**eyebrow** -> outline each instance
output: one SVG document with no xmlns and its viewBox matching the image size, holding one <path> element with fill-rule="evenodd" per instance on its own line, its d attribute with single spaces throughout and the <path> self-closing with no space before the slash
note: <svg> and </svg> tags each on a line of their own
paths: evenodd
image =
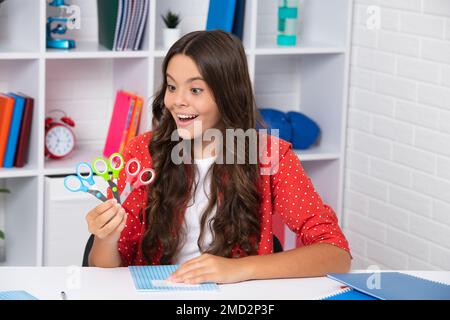
<svg viewBox="0 0 450 320">
<path fill-rule="evenodd" d="M 193 77 L 188 79 L 186 82 L 186 83 L 191 82 L 197 80 L 205 81 L 202 77 L 198 76 L 197 77 Z M 174 81 L 176 82 L 176 81 L 170 74 L 166 73 L 166 76 L 170 78 Z"/>
</svg>

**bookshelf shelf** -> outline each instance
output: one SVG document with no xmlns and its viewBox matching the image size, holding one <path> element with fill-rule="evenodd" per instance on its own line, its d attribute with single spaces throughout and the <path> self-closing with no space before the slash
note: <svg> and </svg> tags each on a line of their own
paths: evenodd
<svg viewBox="0 0 450 320">
<path fill-rule="evenodd" d="M 0 173 L 0 179 L 11 178 L 16 178 L 29 177 L 38 176 L 38 172 L 37 168 L 33 168 L 29 166 L 25 166 L 24 168 L 6 168 L 1 170 Z"/>
<path fill-rule="evenodd" d="M 52 59 L 88 59 L 119 58 L 144 58 L 149 56 L 150 52 L 145 50 L 135 51 L 112 51 L 99 44 L 95 42 L 77 42 L 77 47 L 73 49 L 68 50 L 48 49 L 46 51 L 45 58 Z"/>
<path fill-rule="evenodd" d="M 101 154 L 109 123 L 116 91 L 123 88 L 145 97 L 139 132 L 149 130 L 151 121 L 150 102 L 161 81 L 161 63 L 167 51 L 162 44 L 163 23 L 160 15 L 170 9 L 181 14 L 181 34 L 206 28 L 209 0 L 150 0 L 148 18 L 141 51 L 111 51 L 98 44 L 97 13 L 96 0 L 71 0 L 67 2 L 81 6 L 81 30 L 70 30 L 64 37 L 76 40 L 77 48 L 70 50 L 47 49 L 45 43 L 46 17 L 56 14 L 48 6 L 46 0 L 7 0 L 0 7 L 0 92 L 20 91 L 35 98 L 28 163 L 24 168 L 0 169 L 0 187 L 11 188 L 12 194 L 0 196 L 0 228 L 6 231 L 7 261 L 1 265 L 45 265 L 45 241 L 48 231 L 46 216 L 47 208 L 52 207 L 53 192 L 58 192 L 61 199 L 72 199 L 69 205 L 64 204 L 64 210 L 70 211 L 69 217 L 77 217 L 84 222 L 86 208 L 77 197 L 60 189 L 60 180 L 66 175 L 74 173 L 78 161 L 90 161 Z M 277 2 L 272 0 L 246 0 L 243 44 L 247 55 L 250 75 L 253 83 L 258 107 L 303 112 L 315 120 L 322 129 L 321 145 L 307 150 L 295 150 L 308 174 L 326 202 L 341 216 L 342 200 L 348 77 L 353 0 L 299 0 L 300 17 L 297 46 L 288 48 L 276 46 L 277 18 Z M 76 123 L 77 148 L 74 154 L 60 161 L 44 159 L 44 119 L 52 109 L 63 109 Z M 78 238 L 62 239 L 61 243 L 84 246 L 86 230 L 78 230 Z M 73 263 L 79 264 L 82 257 L 75 257 Z M 50 191 L 46 185 L 54 185 Z M 73 225 L 83 225 L 77 221 Z"/>
<path fill-rule="evenodd" d="M 266 40 L 258 46 L 255 50 L 255 55 L 282 55 L 289 54 L 293 55 L 306 54 L 328 54 L 345 53 L 346 48 L 342 46 L 330 44 L 314 42 L 301 42 L 295 46 L 291 47 L 282 47 L 276 45 L 276 37 L 271 38 Z"/>
<path fill-rule="evenodd" d="M 320 146 L 315 146 L 310 148 L 306 150 L 294 150 L 297 155 L 302 162 L 305 161 L 331 160 L 339 160 L 341 157 L 341 153 L 340 155 L 339 150 L 333 150 L 333 148 L 329 148 L 319 145 Z"/>
<path fill-rule="evenodd" d="M 23 52 L 13 51 L 9 52 L 5 51 L 0 51 L 0 61 L 3 60 L 26 60 L 39 59 L 40 55 L 39 53 Z"/>
</svg>

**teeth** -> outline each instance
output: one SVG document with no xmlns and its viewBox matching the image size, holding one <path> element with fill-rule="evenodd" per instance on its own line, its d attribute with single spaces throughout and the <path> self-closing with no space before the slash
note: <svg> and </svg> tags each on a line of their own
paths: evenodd
<svg viewBox="0 0 450 320">
<path fill-rule="evenodd" d="M 183 119 L 192 119 L 197 117 L 199 115 L 178 115 L 178 118 Z"/>
</svg>

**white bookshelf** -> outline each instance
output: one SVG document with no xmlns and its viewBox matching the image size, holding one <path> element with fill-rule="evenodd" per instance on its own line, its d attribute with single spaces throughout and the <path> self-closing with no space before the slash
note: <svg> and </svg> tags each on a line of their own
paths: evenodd
<svg viewBox="0 0 450 320">
<path fill-rule="evenodd" d="M 131 52 L 112 52 L 97 44 L 97 13 L 95 0 L 68 0 L 67 3 L 80 5 L 82 18 L 81 29 L 71 31 L 65 35 L 77 41 L 77 48 L 73 50 L 48 50 L 45 46 L 45 22 L 49 10 L 46 0 L 6 0 L 0 9 L 0 92 L 21 91 L 35 98 L 35 105 L 28 162 L 24 168 L 0 169 L 0 187 L 8 187 L 12 193 L 0 196 L 0 218 L 0 227 L 4 229 L 7 237 L 6 245 L 7 261 L 1 265 L 43 265 L 45 199 L 50 199 L 45 188 L 45 178 L 72 174 L 78 161 L 89 161 L 101 154 L 108 127 L 116 90 L 123 88 L 134 91 L 146 98 L 147 104 L 161 81 L 161 65 L 166 51 L 162 46 L 162 21 L 160 15 L 169 8 L 182 14 L 181 28 L 183 34 L 205 28 L 209 0 L 151 0 L 148 21 L 142 50 Z M 342 206 L 348 74 L 353 0 L 300 0 L 299 46 L 282 48 L 276 46 L 277 12 L 277 0 L 246 0 L 244 42 L 258 106 L 303 112 L 317 121 L 323 131 L 320 145 L 308 150 L 295 150 L 323 199 L 334 208 L 342 222 Z M 58 161 L 49 161 L 44 158 L 44 120 L 49 110 L 54 108 L 65 110 L 76 122 L 77 150 L 71 157 Z M 141 122 L 141 131 L 148 130 L 151 122 L 151 112 L 146 105 Z M 80 212 L 80 219 L 84 219 L 86 212 Z"/>
</svg>

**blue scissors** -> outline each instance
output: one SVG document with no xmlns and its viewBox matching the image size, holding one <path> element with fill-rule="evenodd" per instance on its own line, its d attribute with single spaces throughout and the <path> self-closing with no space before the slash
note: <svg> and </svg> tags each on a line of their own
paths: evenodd
<svg viewBox="0 0 450 320">
<path fill-rule="evenodd" d="M 124 166 L 124 159 L 120 153 L 113 153 L 108 160 L 101 157 L 97 157 L 92 164 L 92 168 L 93 172 L 104 179 L 108 184 L 114 197 L 120 205 L 121 201 L 117 185 L 113 180 L 117 180 L 120 172 Z M 112 172 L 112 176 L 111 178 L 110 172 Z"/>
<path fill-rule="evenodd" d="M 83 162 L 77 163 L 76 175 L 72 175 L 68 176 L 64 179 L 64 185 L 66 189 L 72 192 L 77 192 L 82 191 L 90 194 L 94 196 L 98 199 L 104 202 L 108 200 L 104 194 L 95 188 L 96 184 L 93 178 L 93 170 L 89 163 Z M 83 175 L 81 171 L 83 167 L 87 168 L 87 175 Z"/>
</svg>

